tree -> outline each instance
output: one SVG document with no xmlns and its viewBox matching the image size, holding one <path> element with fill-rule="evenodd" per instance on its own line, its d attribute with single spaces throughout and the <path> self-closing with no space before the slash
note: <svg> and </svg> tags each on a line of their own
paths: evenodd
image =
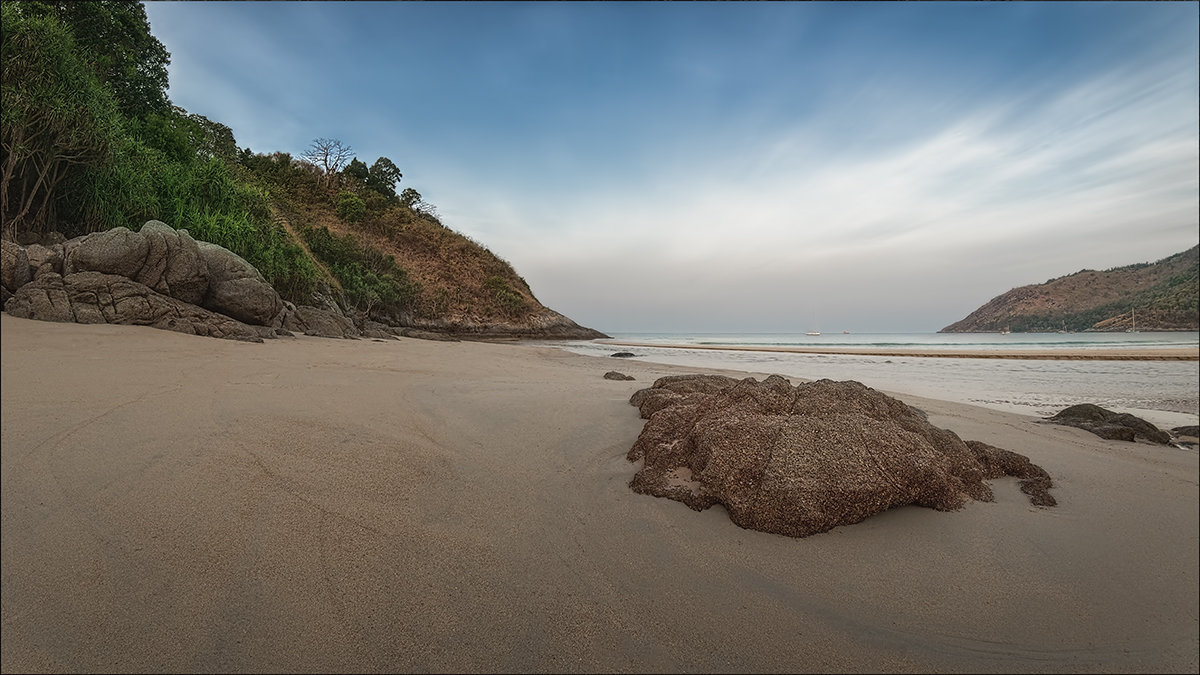
<svg viewBox="0 0 1200 675">
<path fill-rule="evenodd" d="M 199 156 L 203 159 L 215 157 L 228 161 L 235 161 L 238 150 L 232 130 L 227 125 L 213 121 L 202 115 L 194 113 L 189 114 L 184 109 L 177 106 L 172 106 L 177 113 L 186 116 L 191 125 L 191 145 Z"/>
<path fill-rule="evenodd" d="M 308 150 L 301 157 L 310 162 L 322 171 L 322 185 L 327 188 L 334 187 L 341 169 L 353 155 L 353 149 L 349 146 L 336 139 L 316 138 Z"/>
<path fill-rule="evenodd" d="M 395 185 L 402 178 L 402 174 L 393 162 L 388 158 L 380 156 L 370 168 L 366 184 L 367 188 L 389 197 L 395 197 Z"/>
<path fill-rule="evenodd" d="M 59 0 L 55 2 L 20 2 L 18 11 L 26 16 L 43 18 L 52 15 L 72 34 L 79 53 L 99 82 L 111 91 L 122 114 L 134 118 L 142 118 L 151 113 L 166 113 L 170 107 L 167 96 L 169 53 L 161 42 L 151 34 L 149 23 L 142 3 L 132 0 L 100 0 L 85 2 Z"/>
<path fill-rule="evenodd" d="M 0 205 L 6 235 L 11 236 L 20 228 L 33 230 L 45 228 L 62 196 L 55 191 L 60 183 L 91 168 L 106 165 L 119 132 L 119 116 L 113 98 L 77 54 L 71 33 L 52 15 L 28 14 L 8 3 L 3 5 L 1 49 L 3 110 L 0 119 Z"/>
<path fill-rule="evenodd" d="M 410 209 L 416 209 L 422 200 L 422 197 L 418 191 L 410 187 L 403 190 L 400 195 L 400 201 L 403 206 Z"/>
<path fill-rule="evenodd" d="M 342 172 L 344 175 L 355 179 L 360 183 L 365 185 L 369 177 L 369 170 L 366 164 L 354 158 Z"/>
</svg>

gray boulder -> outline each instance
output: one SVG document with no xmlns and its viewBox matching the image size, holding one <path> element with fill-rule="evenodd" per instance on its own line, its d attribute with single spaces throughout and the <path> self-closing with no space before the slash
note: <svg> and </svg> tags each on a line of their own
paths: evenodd
<svg viewBox="0 0 1200 675">
<path fill-rule="evenodd" d="M 26 247 L 26 252 L 29 260 L 29 264 L 33 278 L 49 273 L 61 274 L 63 263 L 63 246 L 59 244 L 54 244 L 48 247 L 40 244 L 32 244 Z"/>
<path fill-rule="evenodd" d="M 124 227 L 119 227 L 106 231 L 93 233 L 71 240 L 65 245 L 64 276 L 79 272 L 91 271 L 122 276 L 132 279 L 137 276 L 145 262 L 149 247 L 145 237 Z"/>
<path fill-rule="evenodd" d="M 603 375 L 604 379 L 620 381 L 633 381 L 635 378 L 629 375 L 621 373 L 617 371 L 608 371 Z"/>
<path fill-rule="evenodd" d="M 55 273 L 46 273 L 20 288 L 5 305 L 5 310 L 17 317 L 51 321 L 85 323 L 104 323 L 147 326 L 197 335 L 256 342 L 271 336 L 270 330 L 251 327 L 228 317 L 196 306 L 157 292 L 145 285 L 123 276 L 90 271 L 70 274 L 64 277 Z"/>
<path fill-rule="evenodd" d="M 290 308 L 283 313 L 282 328 L 309 336 L 352 339 L 359 337 L 360 332 L 352 321 L 344 316 L 310 306 L 304 305 L 297 305 L 294 309 Z"/>
<path fill-rule="evenodd" d="M 161 221 L 153 220 L 144 223 L 139 233 L 147 240 L 147 257 L 137 275 L 129 277 L 147 286 L 158 292 L 194 305 L 200 305 L 208 290 L 209 272 L 205 259 L 201 254 L 198 244 L 186 230 L 176 230 Z"/>
<path fill-rule="evenodd" d="M 199 252 L 206 266 L 209 281 L 208 290 L 201 303 L 203 307 L 227 315 L 244 323 L 269 326 L 284 308 L 283 300 L 255 268 L 239 256 L 220 246 L 206 242 L 197 242 Z"/>
<path fill-rule="evenodd" d="M 0 241 L 0 284 L 9 294 L 14 293 L 22 286 L 28 283 L 31 279 L 30 262 L 25 248 L 14 242 L 5 239 Z"/>
<path fill-rule="evenodd" d="M 68 276 L 73 273 L 90 271 L 123 276 L 148 287 L 161 294 L 169 296 L 190 304 L 200 304 L 208 289 L 208 270 L 197 244 L 185 230 L 178 231 L 161 222 L 152 220 L 145 223 L 138 233 L 122 227 L 91 234 L 67 243 L 64 247 L 63 274 Z"/>
</svg>

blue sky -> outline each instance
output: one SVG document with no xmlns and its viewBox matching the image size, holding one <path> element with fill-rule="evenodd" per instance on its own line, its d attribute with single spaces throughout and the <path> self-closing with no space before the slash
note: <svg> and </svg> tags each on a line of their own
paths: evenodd
<svg viewBox="0 0 1200 675">
<path fill-rule="evenodd" d="M 231 126 L 241 147 L 299 154 L 317 137 L 340 138 L 366 162 L 389 156 L 447 224 L 511 262 L 545 305 L 601 331 L 935 331 L 1009 289 L 1078 271 L 1154 261 L 1198 244 L 1200 148 L 1200 4 L 1192 2 L 1071 3 L 145 2 L 152 31 L 171 53 L 169 96 L 177 105 Z"/>
</svg>

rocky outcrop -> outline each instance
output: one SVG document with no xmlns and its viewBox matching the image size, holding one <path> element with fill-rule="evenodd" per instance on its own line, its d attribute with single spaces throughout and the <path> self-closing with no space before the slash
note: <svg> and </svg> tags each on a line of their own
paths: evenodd
<svg viewBox="0 0 1200 675">
<path fill-rule="evenodd" d="M 145 285 L 120 275 L 88 271 L 63 276 L 52 272 L 40 274 L 34 281 L 21 286 L 4 307 L 13 316 L 40 320 L 92 324 L 101 323 L 147 326 L 195 335 L 259 342 L 274 335 L 270 328 L 249 326 L 231 318 L 157 292 Z"/>
<path fill-rule="evenodd" d="M 1158 428 L 1150 422 L 1130 414 L 1114 412 L 1093 404 L 1079 404 L 1067 408 L 1046 419 L 1049 423 L 1075 427 L 1087 430 L 1103 438 L 1111 440 L 1135 441 L 1139 439 L 1166 445 L 1172 441 L 1171 434 Z"/>
<path fill-rule="evenodd" d="M 17 317 L 54 321 L 143 325 L 206 336 L 258 341 L 282 331 L 284 302 L 252 265 L 222 247 L 194 240 L 185 229 L 177 231 L 159 221 L 147 221 L 137 233 L 121 227 L 60 242 L 20 244 L 3 240 L 3 263 L 4 309 Z"/>
<path fill-rule="evenodd" d="M 772 376 L 763 381 L 708 375 L 664 377 L 630 397 L 648 423 L 626 457 L 642 465 L 629 485 L 636 492 L 675 499 L 698 511 L 719 503 L 726 507 L 734 523 L 745 528 L 799 537 L 854 523 L 896 506 L 917 505 L 945 511 L 961 508 L 970 500 L 991 501 L 994 495 L 985 480 L 1006 476 L 1016 476 L 1034 504 L 1053 506 L 1050 476 L 1020 455 L 978 442 L 966 443 L 953 432 L 930 425 L 922 412 L 857 382 L 820 381 L 793 386 L 784 377 Z"/>
<path fill-rule="evenodd" d="M 95 233 L 67 242 L 64 246 L 63 275 L 67 276 L 77 272 L 89 271 L 126 277 L 159 293 L 193 305 L 200 305 L 208 291 L 209 271 L 197 244 L 185 230 L 177 231 L 160 221 L 147 221 L 137 233 L 122 227 Z"/>
<path fill-rule="evenodd" d="M 475 340 L 534 339 L 583 340 L 606 338 L 610 336 L 590 328 L 581 326 L 565 316 L 547 308 L 542 308 L 539 312 L 518 321 L 480 321 L 464 319 L 450 321 L 406 318 L 404 322 L 406 326 L 430 332 L 441 333 L 460 338 Z"/>
<path fill-rule="evenodd" d="M 450 321 L 427 320 L 417 325 L 409 319 L 396 326 L 387 325 L 362 312 L 347 315 L 333 299 L 333 291 L 324 285 L 313 294 L 312 305 L 287 304 L 256 268 L 233 252 L 211 243 L 194 240 L 186 230 L 175 230 L 161 221 L 148 221 L 136 232 L 120 227 L 67 240 L 57 237 L 26 239 L 24 244 L 3 240 L 3 306 L 17 316 L 55 321 L 104 322 L 167 327 L 203 335 L 248 339 L 296 333 L 319 337 L 393 339 L 404 332 L 427 339 L 589 339 L 606 335 L 580 326 L 564 316 L 545 308 L 517 322 L 456 320 Z M 226 319 L 244 325 L 241 329 L 223 324 Z"/>
</svg>

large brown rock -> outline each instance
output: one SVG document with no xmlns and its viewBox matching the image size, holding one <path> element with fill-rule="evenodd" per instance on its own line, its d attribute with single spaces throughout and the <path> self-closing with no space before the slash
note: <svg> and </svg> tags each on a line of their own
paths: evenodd
<svg viewBox="0 0 1200 675">
<path fill-rule="evenodd" d="M 197 335 L 256 342 L 272 335 L 270 329 L 249 326 L 228 317 L 159 293 L 144 285 L 123 276 L 90 271 L 71 274 L 64 277 L 55 273 L 46 273 L 21 287 L 5 305 L 5 310 L 16 317 L 62 322 L 143 325 Z"/>
<path fill-rule="evenodd" d="M 637 492 L 675 499 L 698 511 L 722 503 L 739 527 L 801 537 L 851 524 L 896 506 L 917 505 L 940 510 L 958 510 L 970 500 L 992 501 L 992 492 L 985 480 L 1008 474 L 1023 479 L 1022 487 L 1036 504 L 1052 505 L 1049 475 L 1020 455 L 982 444 L 969 445 L 950 431 L 930 425 L 922 412 L 860 383 L 824 380 L 795 386 L 782 377 L 736 380 L 723 376 L 697 375 L 662 378 L 630 398 L 648 421 L 627 458 L 643 464 L 629 485 Z"/>
</svg>

